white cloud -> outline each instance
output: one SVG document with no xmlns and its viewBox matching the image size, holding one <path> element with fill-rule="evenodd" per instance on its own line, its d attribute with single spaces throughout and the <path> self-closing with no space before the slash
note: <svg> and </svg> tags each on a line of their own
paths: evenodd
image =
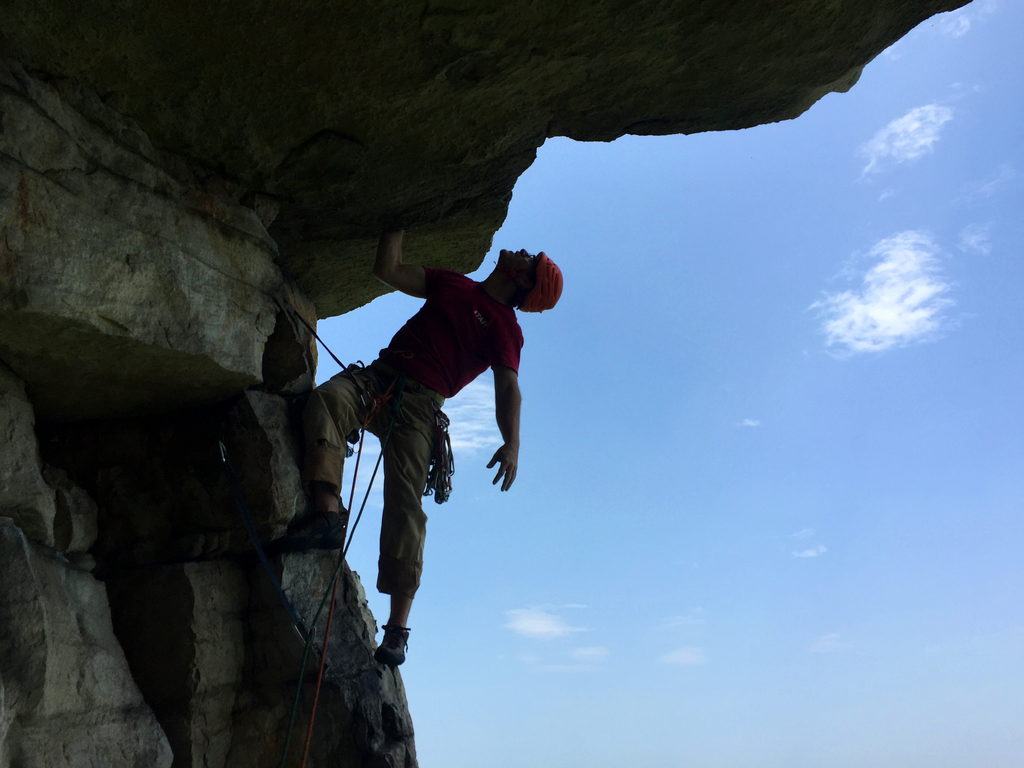
<svg viewBox="0 0 1024 768">
<path fill-rule="evenodd" d="M 814 639 L 810 645 L 809 650 L 814 653 L 832 653 L 853 647 L 851 643 L 843 641 L 839 633 L 826 633 Z"/>
<path fill-rule="evenodd" d="M 944 34 L 956 38 L 962 37 L 968 33 L 972 26 L 972 19 L 965 13 L 952 12 L 942 15 L 938 21 L 939 30 Z"/>
<path fill-rule="evenodd" d="M 707 663 L 707 658 L 702 648 L 690 646 L 684 646 L 665 654 L 660 657 L 660 661 L 665 664 L 685 666 L 695 666 Z"/>
<path fill-rule="evenodd" d="M 571 633 L 585 631 L 581 628 L 570 626 L 559 616 L 547 610 L 538 608 L 507 609 L 505 627 L 525 637 L 546 639 L 563 637 Z"/>
<path fill-rule="evenodd" d="M 811 528 L 803 528 L 789 535 L 789 538 L 800 539 L 805 539 L 813 537 L 815 534 L 815 529 Z"/>
<path fill-rule="evenodd" d="M 904 115 L 892 121 L 880 130 L 866 143 L 860 147 L 860 154 L 867 158 L 867 163 L 863 170 L 864 175 L 884 170 L 888 165 L 906 162 L 919 158 L 932 151 L 939 138 L 941 127 L 953 118 L 952 108 L 936 104 L 932 104 L 914 108 Z"/>
<path fill-rule="evenodd" d="M 581 647 L 575 648 L 570 651 L 570 655 L 575 661 L 583 663 L 593 663 L 602 661 L 609 656 L 609 652 L 608 648 L 601 646 L 590 646 L 588 647 Z"/>
<path fill-rule="evenodd" d="M 926 232 L 906 231 L 876 243 L 868 255 L 878 260 L 863 276 L 860 290 L 829 294 L 812 305 L 824 318 L 822 329 L 827 338 L 827 346 L 840 348 L 849 353 L 877 352 L 926 340 L 935 334 L 944 322 L 943 311 L 955 302 L 946 297 L 951 287 L 940 275 L 937 265 L 937 246 Z"/>
<path fill-rule="evenodd" d="M 747 428 L 755 428 L 761 425 L 760 419 L 746 418 L 737 423 L 737 426 Z"/>
<path fill-rule="evenodd" d="M 496 428 L 493 383 L 488 377 L 482 376 L 464 388 L 457 396 L 446 402 L 444 410 L 451 420 L 449 432 L 457 462 L 459 453 L 475 453 L 482 450 L 492 451 L 501 445 L 500 434 Z"/>
<path fill-rule="evenodd" d="M 818 544 L 816 546 L 806 549 L 798 551 L 794 551 L 791 555 L 795 558 L 816 558 L 824 554 L 828 551 L 825 545 Z"/>
<path fill-rule="evenodd" d="M 997 10 L 998 4 L 995 0 L 977 0 L 966 7 L 935 16 L 935 25 L 940 34 L 954 38 L 960 38 L 969 33 L 976 23 L 980 21 L 982 17 L 992 14 Z"/>
<path fill-rule="evenodd" d="M 959 235 L 958 248 L 967 254 L 984 256 L 991 253 L 992 247 L 991 238 L 992 224 L 971 224 L 964 228 Z"/>
</svg>

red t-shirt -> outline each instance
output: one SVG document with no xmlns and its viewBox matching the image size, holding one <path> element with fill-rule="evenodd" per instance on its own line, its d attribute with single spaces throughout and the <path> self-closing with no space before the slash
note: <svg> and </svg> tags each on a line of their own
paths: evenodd
<svg viewBox="0 0 1024 768">
<path fill-rule="evenodd" d="M 458 273 L 425 267 L 426 301 L 422 308 L 397 332 L 386 349 L 381 351 L 380 359 L 447 398 L 453 396 L 486 369 L 496 365 L 508 367 L 518 372 L 521 351 L 524 340 L 514 309 L 493 299 L 478 282 Z"/>
</svg>

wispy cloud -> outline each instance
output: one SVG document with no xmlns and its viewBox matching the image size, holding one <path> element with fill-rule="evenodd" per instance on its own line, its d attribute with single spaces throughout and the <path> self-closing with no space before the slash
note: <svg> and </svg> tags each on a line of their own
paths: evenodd
<svg viewBox="0 0 1024 768">
<path fill-rule="evenodd" d="M 570 651 L 570 657 L 574 660 L 578 662 L 587 664 L 600 662 L 606 659 L 610 654 L 609 649 L 603 646 L 576 647 Z"/>
<path fill-rule="evenodd" d="M 992 198 L 1011 182 L 1017 178 L 1017 171 L 1012 165 L 1004 164 L 986 177 L 969 185 L 957 199 L 958 203 L 970 204 Z"/>
<path fill-rule="evenodd" d="M 738 422 L 736 426 L 746 428 L 756 428 L 761 426 L 761 419 L 745 418 Z"/>
<path fill-rule="evenodd" d="M 815 529 L 811 528 L 803 528 L 793 533 L 788 536 L 790 538 L 804 540 L 813 537 L 815 534 Z"/>
<path fill-rule="evenodd" d="M 953 118 L 953 109 L 936 103 L 913 108 L 906 114 L 892 121 L 880 130 L 860 148 L 860 154 L 866 158 L 867 162 L 861 175 L 866 175 L 884 170 L 889 166 L 915 160 L 931 152 L 938 141 L 942 126 Z"/>
<path fill-rule="evenodd" d="M 878 352 L 928 339 L 938 331 L 944 322 L 943 312 L 954 303 L 947 296 L 951 287 L 939 273 L 936 244 L 926 232 L 906 231 L 885 239 L 876 244 L 868 254 L 876 262 L 865 273 L 859 290 L 830 294 L 811 305 L 824 319 L 822 329 L 827 338 L 827 345 L 851 353 Z"/>
<path fill-rule="evenodd" d="M 707 658 L 705 653 L 702 648 L 691 646 L 685 646 L 676 649 L 665 654 L 660 657 L 661 663 L 672 665 L 685 666 L 695 666 L 702 665 L 707 663 Z"/>
<path fill-rule="evenodd" d="M 959 235 L 958 248 L 965 253 L 982 256 L 990 254 L 992 249 L 991 234 L 993 225 L 989 224 L 972 224 L 962 229 Z"/>
<path fill-rule="evenodd" d="M 706 625 L 706 620 L 703 608 L 698 607 L 684 615 L 672 616 L 665 620 L 664 625 L 668 627 L 701 626 Z"/>
<path fill-rule="evenodd" d="M 585 631 L 583 628 L 570 626 L 563 618 L 547 609 L 536 608 L 507 609 L 505 627 L 525 637 L 547 639 L 563 637 L 575 632 Z"/>
<path fill-rule="evenodd" d="M 824 634 L 814 639 L 809 646 L 808 650 L 812 652 L 821 654 L 832 653 L 848 649 L 852 647 L 852 643 L 842 640 L 840 633 L 832 633 Z"/>
<path fill-rule="evenodd" d="M 501 444 L 500 435 L 497 429 L 495 420 L 493 384 L 488 377 L 483 376 L 466 386 L 457 396 L 446 403 L 444 409 L 451 421 L 449 429 L 454 453 L 474 453 L 480 451 L 493 451 Z"/>
<path fill-rule="evenodd" d="M 953 11 L 942 15 L 937 21 L 937 26 L 940 32 L 950 37 L 957 38 L 965 36 L 970 30 L 972 26 L 972 18 L 965 13 Z"/>
<path fill-rule="evenodd" d="M 795 558 L 816 558 L 821 556 L 827 552 L 828 550 L 826 546 L 819 543 L 818 545 L 802 550 L 792 552 L 792 556 Z"/>
<path fill-rule="evenodd" d="M 927 643 L 924 647 L 925 653 L 938 653 L 955 655 L 961 662 L 965 653 L 983 653 L 990 656 L 995 651 L 1006 649 L 1011 649 L 1016 653 L 1024 644 L 1024 625 L 1018 624 L 1005 627 L 998 630 L 980 633 L 971 633 L 963 634 L 963 630 L 941 640 Z"/>
</svg>

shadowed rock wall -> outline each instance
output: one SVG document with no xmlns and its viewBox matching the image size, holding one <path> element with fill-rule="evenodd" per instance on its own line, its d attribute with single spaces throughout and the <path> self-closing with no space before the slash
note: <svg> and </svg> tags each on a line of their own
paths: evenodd
<svg viewBox="0 0 1024 768">
<path fill-rule="evenodd" d="M 317 354 L 303 325 L 284 306 L 315 320 L 312 306 L 273 262 L 277 249 L 260 219 L 263 204 L 242 205 L 227 192 L 228 185 L 180 156 L 155 150 L 146 135 L 79 83 L 45 77 L 10 61 L 0 75 L 0 531 L 0 768 L 141 766 L 276 766 L 284 749 L 292 697 L 302 691 L 288 764 L 296 764 L 310 707 L 317 654 L 302 665 L 302 646 L 265 574 L 256 565 L 222 461 L 220 443 L 227 449 L 261 540 L 277 539 L 303 505 L 296 414 L 313 380 Z M 312 755 L 322 764 L 414 767 L 412 728 L 400 679 L 371 660 L 375 628 L 356 576 L 345 569 Z M 274 558 L 275 572 L 308 624 L 329 584 L 336 557 L 329 552 Z"/>
<path fill-rule="evenodd" d="M 0 767 L 200 766 L 214 768 L 278 765 L 295 687 L 308 713 L 313 674 L 275 592 L 254 561 L 220 455 L 224 442 L 262 540 L 279 536 L 303 505 L 296 415 L 313 381 L 317 349 L 288 306 L 310 321 L 359 306 L 383 290 L 368 274 L 376 236 L 383 226 L 405 225 L 408 258 L 467 271 L 479 264 L 504 216 L 514 182 L 548 136 L 607 141 L 621 135 L 732 129 L 796 116 L 827 92 L 848 89 L 871 58 L 929 14 L 963 5 L 962 0 L 766 0 L 728 4 L 686 0 L 600 0 L 588 4 L 468 2 L 375 3 L 243 2 L 116 3 L 9 0 L 0 6 Z M 375 629 L 356 576 L 345 569 L 311 764 L 414 768 L 413 729 L 399 675 L 372 662 Z M 274 558 L 274 571 L 308 624 L 336 563 L 331 554 L 309 553 Z"/>
</svg>

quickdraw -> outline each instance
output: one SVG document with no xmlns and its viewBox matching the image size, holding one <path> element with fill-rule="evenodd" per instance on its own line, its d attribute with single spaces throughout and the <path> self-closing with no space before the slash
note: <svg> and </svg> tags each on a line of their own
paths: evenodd
<svg viewBox="0 0 1024 768">
<path fill-rule="evenodd" d="M 455 471 L 454 458 L 448 428 L 450 424 L 450 418 L 435 403 L 435 427 L 433 431 L 432 452 L 425 488 L 423 496 L 433 496 L 435 502 L 441 504 L 448 500 L 452 490 L 452 477 Z"/>
</svg>

